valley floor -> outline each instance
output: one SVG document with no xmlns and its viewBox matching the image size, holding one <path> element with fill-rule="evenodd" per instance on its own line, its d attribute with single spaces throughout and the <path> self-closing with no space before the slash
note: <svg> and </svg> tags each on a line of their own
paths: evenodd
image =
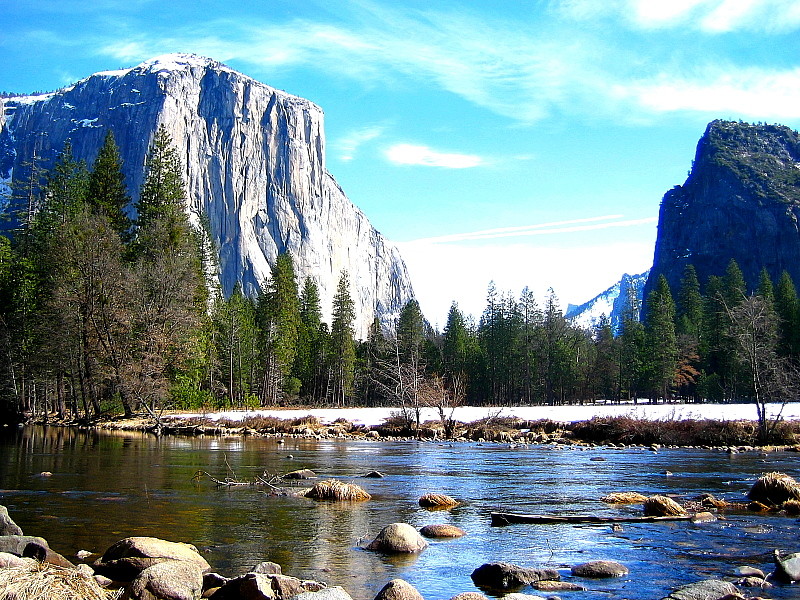
<svg viewBox="0 0 800 600">
<path fill-rule="evenodd" d="M 560 422 L 575 422 L 588 420 L 594 417 L 617 416 L 627 416 L 639 419 L 658 420 L 752 420 L 758 419 L 755 404 L 646 404 L 599 404 L 567 406 L 490 407 L 459 407 L 455 409 L 454 418 L 462 422 L 469 423 L 491 416 L 514 416 L 527 420 L 549 419 Z M 273 416 L 283 419 L 292 419 L 310 415 L 317 416 L 323 423 L 331 423 L 341 417 L 353 423 L 370 427 L 381 423 L 399 409 L 388 407 L 321 409 L 310 408 L 296 409 L 267 409 L 205 413 L 178 413 L 171 416 L 188 418 L 201 416 L 211 419 L 241 420 L 247 417 L 262 416 Z M 800 402 L 786 404 L 782 409 L 780 404 L 768 405 L 767 413 L 771 419 L 780 414 L 784 420 L 800 421 Z M 424 408 L 421 420 L 438 420 L 438 415 L 435 408 Z"/>
</svg>

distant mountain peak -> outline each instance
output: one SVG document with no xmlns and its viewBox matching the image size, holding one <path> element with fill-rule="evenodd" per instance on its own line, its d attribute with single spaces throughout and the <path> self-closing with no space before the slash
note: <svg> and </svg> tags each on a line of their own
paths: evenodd
<svg viewBox="0 0 800 600">
<path fill-rule="evenodd" d="M 565 316 L 572 324 L 587 329 L 591 329 L 599 325 L 605 317 L 609 322 L 614 333 L 619 333 L 622 324 L 627 314 L 634 313 L 637 319 L 642 304 L 643 290 L 649 271 L 640 274 L 632 275 L 625 273 L 620 280 L 598 295 L 581 305 L 570 305 Z"/>
</svg>

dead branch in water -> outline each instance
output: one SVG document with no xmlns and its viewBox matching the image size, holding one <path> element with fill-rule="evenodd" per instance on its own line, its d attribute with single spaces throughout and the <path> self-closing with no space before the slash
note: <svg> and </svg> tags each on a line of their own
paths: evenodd
<svg viewBox="0 0 800 600">
<path fill-rule="evenodd" d="M 280 476 L 270 475 L 266 472 L 250 481 L 241 481 L 231 477 L 227 477 L 221 480 L 202 470 L 198 470 L 191 479 L 194 481 L 201 481 L 204 477 L 212 481 L 216 486 L 221 487 L 246 486 L 266 486 L 278 493 L 285 493 L 279 486 L 272 485 L 280 480 Z"/>
</svg>

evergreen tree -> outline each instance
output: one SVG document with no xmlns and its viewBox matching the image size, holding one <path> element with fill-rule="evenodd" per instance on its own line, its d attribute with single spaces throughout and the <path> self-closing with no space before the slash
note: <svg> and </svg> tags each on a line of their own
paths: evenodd
<svg viewBox="0 0 800 600">
<path fill-rule="evenodd" d="M 266 369 L 265 376 L 264 400 L 274 402 L 278 397 L 280 390 L 285 388 L 287 384 L 292 388 L 297 387 L 285 379 L 290 375 L 297 353 L 298 336 L 300 325 L 300 304 L 292 255 L 287 252 L 278 254 L 266 292 L 262 297 L 260 310 L 260 326 L 266 337 L 265 358 Z"/>
<path fill-rule="evenodd" d="M 185 211 L 185 185 L 182 174 L 183 168 L 177 150 L 172 144 L 170 135 L 162 123 L 156 132 L 150 147 L 145 165 L 146 175 L 136 206 L 137 216 L 136 224 L 140 247 L 150 248 L 154 242 L 146 237 L 157 232 L 165 239 L 157 241 L 157 246 L 168 244 L 177 248 L 185 245 L 192 233 Z"/>
<path fill-rule="evenodd" d="M 331 355 L 330 355 L 333 398 L 334 403 L 338 406 L 343 406 L 351 396 L 353 391 L 355 360 L 355 347 L 353 323 L 355 319 L 354 303 L 350 294 L 348 272 L 342 271 L 333 301 L 333 315 L 330 334 L 331 340 Z"/>
<path fill-rule="evenodd" d="M 221 381 L 226 387 L 230 401 L 235 406 L 245 405 L 245 400 L 255 387 L 255 375 L 258 358 L 258 331 L 255 314 L 255 303 L 242 294 L 241 286 L 237 283 L 229 299 L 219 299 L 215 304 L 214 319 L 215 335 L 217 354 L 220 358 Z"/>
<path fill-rule="evenodd" d="M 690 264 L 685 267 L 681 282 L 676 306 L 677 326 L 677 333 L 690 336 L 698 343 L 702 333 L 703 301 L 698 280 L 694 266 Z"/>
<path fill-rule="evenodd" d="M 423 343 L 425 339 L 425 321 L 417 300 L 412 298 L 402 307 L 397 324 L 397 339 L 399 348 L 401 362 L 421 365 Z"/>
<path fill-rule="evenodd" d="M 448 312 L 447 322 L 444 329 L 442 354 L 444 370 L 448 377 L 460 376 L 465 377 L 469 366 L 468 357 L 468 348 L 469 342 L 465 319 L 456 302 L 454 300 Z"/>
<path fill-rule="evenodd" d="M 800 356 L 800 306 L 796 288 L 789 273 L 784 270 L 779 280 L 775 296 L 775 309 L 778 315 L 779 331 L 779 338 L 777 351 L 780 356 L 797 360 Z"/>
<path fill-rule="evenodd" d="M 323 390 L 320 386 L 321 378 L 325 364 L 325 355 L 323 350 L 320 330 L 322 319 L 318 286 L 312 278 L 307 277 L 304 282 L 299 301 L 300 308 L 294 374 L 300 380 L 302 393 L 313 400 L 318 400 L 323 396 Z"/>
<path fill-rule="evenodd" d="M 126 212 L 126 207 L 130 201 L 125 184 L 121 158 L 114 137 L 113 132 L 109 129 L 106 134 L 105 140 L 93 164 L 92 171 L 89 177 L 87 197 L 93 212 L 106 216 L 110 221 L 113 227 L 124 241 L 128 239 L 132 223 Z M 156 193 L 155 189 L 147 193 Z M 180 201 L 184 199 L 181 194 Z"/>
<path fill-rule="evenodd" d="M 655 288 L 647 298 L 647 306 L 645 326 L 647 346 L 650 360 L 648 368 L 651 391 L 655 399 L 662 398 L 666 400 L 670 398 L 672 386 L 675 378 L 677 362 L 677 345 L 674 320 L 675 316 L 675 305 L 666 278 L 662 273 Z"/>
</svg>

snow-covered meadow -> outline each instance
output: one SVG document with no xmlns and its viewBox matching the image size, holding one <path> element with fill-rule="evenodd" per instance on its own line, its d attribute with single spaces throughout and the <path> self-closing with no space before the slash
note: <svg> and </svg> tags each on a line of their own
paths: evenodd
<svg viewBox="0 0 800 600">
<path fill-rule="evenodd" d="M 472 422 L 492 415 L 515 416 L 528 420 L 549 419 L 560 422 L 576 422 L 590 419 L 596 416 L 626 416 L 654 420 L 706 419 L 715 420 L 757 420 L 757 413 L 755 404 L 600 404 L 565 406 L 497 407 L 480 407 L 464 406 L 455 409 L 454 418 L 462 422 Z M 173 416 L 186 418 L 202 416 L 214 420 L 222 419 L 239 420 L 255 416 L 272 416 L 284 419 L 292 419 L 309 415 L 317 416 L 323 423 L 331 423 L 341 417 L 353 423 L 371 426 L 379 424 L 399 408 L 381 407 L 377 408 L 341 408 L 269 409 L 230 411 L 207 413 L 181 413 Z M 789 403 L 782 407 L 781 404 L 770 404 L 766 409 L 770 419 L 780 414 L 786 420 L 800 420 L 800 403 Z M 435 408 L 423 408 L 422 413 L 423 420 L 438 420 L 438 414 Z"/>
</svg>

